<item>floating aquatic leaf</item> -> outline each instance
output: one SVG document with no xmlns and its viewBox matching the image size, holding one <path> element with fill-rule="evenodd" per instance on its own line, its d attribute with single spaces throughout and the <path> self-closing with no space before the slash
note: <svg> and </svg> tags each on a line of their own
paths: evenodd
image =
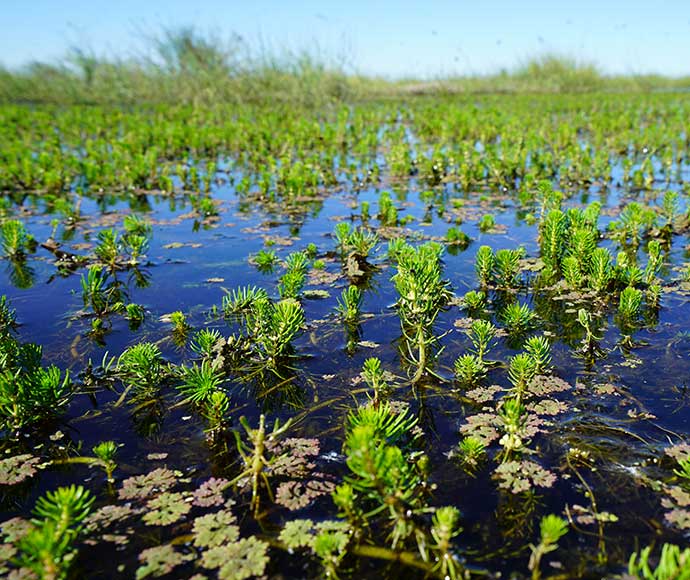
<svg viewBox="0 0 690 580">
<path fill-rule="evenodd" d="M 194 545 L 198 547 L 209 548 L 218 546 L 230 542 L 235 542 L 239 537 L 239 529 L 236 524 L 236 517 L 228 509 L 217 512 L 198 517 L 194 521 L 193 527 L 194 541 Z"/>
<path fill-rule="evenodd" d="M 208 569 L 217 569 L 219 580 L 242 580 L 263 574 L 265 567 L 268 562 L 268 544 L 251 536 L 232 543 L 212 548 L 204 552 L 201 561 L 202 566 Z"/>
<path fill-rule="evenodd" d="M 320 496 L 332 492 L 335 487 L 333 482 L 322 480 L 296 481 L 292 481 L 284 482 L 279 485 L 276 492 L 276 503 L 285 507 L 291 510 L 296 510 L 305 507 L 315 499 Z"/>
<path fill-rule="evenodd" d="M 558 377 L 550 375 L 537 375 L 532 379 L 528 385 L 528 390 L 533 396 L 542 397 L 554 393 L 566 391 L 571 389 L 571 385 Z"/>
<path fill-rule="evenodd" d="M 528 490 L 535 486 L 550 488 L 555 482 L 557 477 L 554 474 L 535 463 L 527 460 L 519 461 L 513 460 L 500 464 L 494 471 L 495 476 L 499 479 L 499 487 L 508 490 L 512 493 L 520 493 Z"/>
<path fill-rule="evenodd" d="M 123 481 L 122 486 L 118 493 L 120 499 L 144 499 L 155 493 L 166 491 L 176 484 L 177 480 L 177 475 L 171 470 L 167 468 L 158 468 L 146 474 L 131 477 Z"/>
<path fill-rule="evenodd" d="M 148 511 L 143 515 L 143 521 L 149 525 L 166 525 L 171 524 L 179 520 L 191 510 L 191 504 L 185 501 L 185 497 L 182 493 L 170 492 L 165 492 L 155 498 L 148 501 L 147 504 Z"/>
<path fill-rule="evenodd" d="M 671 524 L 681 529 L 686 530 L 690 529 L 690 510 L 682 509 L 678 508 L 670 511 L 665 514 L 665 520 Z"/>
<path fill-rule="evenodd" d="M 20 517 L 16 517 L 5 521 L 0 525 L 0 530 L 6 542 L 16 543 L 28 533 L 33 527 L 32 523 L 30 521 Z"/>
<path fill-rule="evenodd" d="M 228 487 L 229 481 L 222 478 L 211 478 L 200 485 L 198 489 L 193 492 L 193 505 L 203 507 L 219 506 L 223 504 L 225 500 L 223 494 L 224 490 Z"/>
<path fill-rule="evenodd" d="M 34 475 L 39 467 L 41 459 L 30 454 L 22 454 L 0 460 L 0 484 L 7 485 L 14 485 L 19 483 Z"/>
<path fill-rule="evenodd" d="M 149 577 L 159 577 L 170 573 L 179 565 L 192 559 L 192 555 L 182 553 L 169 544 L 148 548 L 140 553 L 139 560 L 143 564 L 136 570 L 136 578 L 139 580 Z"/>
<path fill-rule="evenodd" d="M 678 462 L 690 459 L 690 444 L 686 443 L 680 443 L 667 448 L 664 450 L 665 454 L 673 458 Z"/>
<path fill-rule="evenodd" d="M 85 525 L 87 529 L 94 532 L 108 527 L 115 523 L 123 521 L 136 513 L 132 507 L 127 505 L 105 505 L 91 513 L 85 520 Z"/>
<path fill-rule="evenodd" d="M 489 413 L 480 413 L 466 418 L 466 423 L 461 426 L 460 430 L 462 434 L 467 436 L 471 435 L 480 441 L 485 447 L 499 438 L 500 434 L 497 428 L 501 424 L 500 419 L 497 415 Z"/>
<path fill-rule="evenodd" d="M 300 519 L 287 522 L 284 527 L 279 536 L 279 540 L 283 542 L 289 549 L 294 549 L 302 547 L 311 547 L 314 537 L 312 532 L 314 525 L 313 521 L 309 519 Z"/>
</svg>

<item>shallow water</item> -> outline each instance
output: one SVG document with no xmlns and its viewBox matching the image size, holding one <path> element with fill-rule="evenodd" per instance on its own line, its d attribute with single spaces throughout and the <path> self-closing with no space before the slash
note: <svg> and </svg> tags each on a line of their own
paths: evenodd
<svg viewBox="0 0 690 580">
<path fill-rule="evenodd" d="M 368 399 L 358 379 L 364 360 L 375 355 L 394 376 L 407 376 L 398 349 L 400 324 L 393 306 L 397 299 L 382 239 L 369 260 L 375 267 L 364 296 L 358 347 L 348 351 L 346 329 L 333 310 L 341 290 L 347 286 L 331 233 L 339 221 L 356 220 L 361 202 L 369 202 L 374 216 L 381 190 L 390 190 L 401 215 L 413 218 L 407 229 L 425 239 L 442 239 L 449 227 L 451 200 L 464 199 L 463 212 L 472 217 L 461 226 L 473 241 L 466 251 L 446 250 L 442 259 L 455 296 L 477 288 L 473 257 L 482 244 L 497 249 L 524 245 L 528 257 L 538 257 L 537 225 L 527 225 L 511 190 L 497 196 L 494 190 L 464 192 L 453 182 L 436 187 L 436 201 L 430 209 L 420 193 L 429 189 L 414 177 L 394 185 L 385 176 L 379 184 L 356 190 L 347 178 L 305 212 L 281 211 L 235 191 L 241 172 L 219 172 L 210 193 L 220 204 L 218 218 L 202 220 L 183 196 L 139 196 L 137 213 L 153 223 L 153 238 L 139 271 L 149 283 L 138 286 L 131 270 L 116 273 L 126 288 L 129 301 L 145 306 L 146 321 L 134 332 L 121 316 L 115 316 L 100 345 L 88 336 L 91 318 L 81 315 L 81 269 L 65 278 L 57 274 L 52 254 L 41 247 L 26 260 L 32 278 L 27 288 L 17 288 L 8 260 L 0 270 L 0 291 L 17 311 L 20 339 L 44 346 L 44 364 L 53 363 L 77 376 L 90 360 L 99 363 L 106 354 L 117 357 L 129 346 L 145 340 L 158 344 L 168 362 L 188 364 L 197 357 L 188 347 L 173 344 L 170 323 L 159 318 L 176 310 L 184 312 L 192 329 L 217 328 L 226 336 L 236 327 L 213 314 L 227 290 L 244 285 L 262 286 L 275 298 L 281 268 L 264 275 L 247 260 L 273 239 L 280 259 L 314 242 L 327 271 L 339 275 L 333 284 L 307 284 L 306 290 L 325 289 L 331 296 L 323 299 L 302 298 L 308 328 L 294 344 L 297 355 L 292 385 L 267 389 L 231 378 L 226 388 L 231 395 L 231 426 L 244 414 L 254 425 L 263 411 L 270 420 L 300 417 L 290 436 L 320 438 L 319 468 L 339 478 L 348 471 L 341 453 L 346 412 Z M 569 573 L 589 577 L 621 571 L 632 549 L 665 540 L 683 543 L 683 534 L 665 524 L 659 496 L 640 483 L 643 472 L 650 478 L 665 447 L 687 439 L 689 428 L 687 378 L 690 374 L 690 303 L 674 282 L 678 273 L 666 267 L 662 277 L 667 285 L 658 314 L 634 332 L 632 349 L 623 346 L 612 308 L 606 309 L 601 348 L 608 353 L 589 368 L 573 352 L 582 337 L 575 303 L 522 289 L 519 296 L 539 312 L 538 331 L 547 331 L 552 339 L 553 373 L 575 387 L 562 398 L 567 407 L 530 445 L 540 463 L 558 476 L 555 485 L 527 497 L 499 492 L 490 474 L 495 466 L 490 460 L 471 477 L 448 454 L 457 446 L 465 419 L 482 408 L 468 401 L 453 382 L 453 361 L 471 346 L 467 335 L 453 323 L 467 315 L 455 304 L 441 314 L 434 328 L 444 347 L 434 367 L 441 379 L 430 379 L 418 389 L 397 388 L 391 397 L 409 404 L 426 436 L 422 445 L 431 460 L 432 505 L 455 505 L 461 510 L 463 531 L 458 541 L 468 562 L 494 572 L 526 569 L 527 545 L 535 540 L 540 515 L 564 512 L 564 506 L 589 505 L 584 488 L 564 462 L 564 450 L 574 446 L 591 451 L 597 469 L 581 470 L 597 501 L 599 510 L 616 514 L 618 521 L 605 526 L 609 564 L 603 568 L 595 564 L 596 528 L 585 524 L 565 537 L 555 559 Z M 39 454 L 45 446 L 87 451 L 99 441 L 112 440 L 122 445 L 118 455 L 117 482 L 165 464 L 199 484 L 211 475 L 231 478 L 237 467 L 232 452 L 220 453 L 206 441 L 204 420 L 180 402 L 173 386 L 164 387 L 161 415 L 153 425 L 139 422 L 128 405 L 115 406 L 123 387 L 117 384 L 75 396 L 64 415 L 20 442 L 7 438 L 3 443 L 9 454 L 18 448 Z M 0 520 L 28 514 L 39 495 L 58 486 L 81 482 L 97 495 L 99 505 L 111 501 L 102 473 L 85 465 L 51 466 L 23 484 L 0 490 Z M 87 254 L 100 228 L 120 225 L 133 204 L 124 194 L 106 202 L 98 194 L 80 196 L 83 219 L 70 229 L 61 224 L 56 235 L 62 250 Z M 618 183 L 621 169 L 614 168 L 610 187 L 575 186 L 563 205 L 580 207 L 595 200 L 602 202 L 601 232 L 627 202 L 646 196 Z M 80 552 L 79 567 L 89 577 L 121 577 L 120 572 L 101 564 L 108 550 L 103 545 Z M 52 235 L 51 218 L 39 201 L 22 218 L 29 232 L 41 243 Z M 318 569 L 278 553 L 267 570 L 278 577 L 318 576 Z M 500 338 L 490 357 L 502 363 L 489 372 L 486 384 L 506 385 L 506 360 L 521 350 Z M 117 559 L 131 572 L 141 549 L 159 542 L 142 528 Z M 296 513 L 298 517 L 327 518 L 337 512 L 326 495 Z M 674 236 L 667 266 L 683 264 L 686 237 Z M 358 574 L 373 577 L 398 574 L 393 568 L 367 563 L 357 565 Z M 493 213 L 500 232 L 483 234 L 478 227 L 478 216 Z M 296 515 L 272 508 L 262 530 Z M 242 524 L 250 534 L 260 529 L 246 511 Z M 165 460 L 147 459 L 153 453 L 167 453 Z M 247 495 L 237 497 L 243 514 Z"/>
</svg>

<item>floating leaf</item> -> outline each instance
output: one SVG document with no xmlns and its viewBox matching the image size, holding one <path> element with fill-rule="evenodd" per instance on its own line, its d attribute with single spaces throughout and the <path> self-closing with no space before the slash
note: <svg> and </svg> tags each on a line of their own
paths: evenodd
<svg viewBox="0 0 690 580">
<path fill-rule="evenodd" d="M 287 548 L 292 549 L 303 547 L 311 547 L 313 540 L 313 535 L 312 530 L 314 526 L 313 521 L 309 519 L 298 519 L 286 523 L 279 536 L 279 540 L 283 542 Z"/>
<path fill-rule="evenodd" d="M 224 490 L 228 487 L 229 481 L 222 478 L 211 478 L 205 482 L 196 490 L 192 493 L 194 498 L 193 503 L 196 506 L 205 507 L 218 506 L 223 504 L 225 500 L 223 496 Z"/>
<path fill-rule="evenodd" d="M 499 487 L 510 491 L 517 494 L 528 490 L 535 486 L 549 488 L 556 482 L 556 476 L 552 473 L 533 462 L 525 460 L 523 461 L 508 461 L 500 465 L 495 469 L 494 474 L 499 480 Z"/>
<path fill-rule="evenodd" d="M 139 561 L 144 564 L 136 570 L 136 579 L 140 580 L 149 576 L 158 577 L 171 573 L 175 567 L 187 561 L 191 560 L 193 556 L 188 554 L 184 554 L 176 550 L 173 546 L 168 544 L 143 550 L 139 557 Z"/>
<path fill-rule="evenodd" d="M 215 547 L 228 542 L 235 542 L 239 537 L 239 528 L 235 525 L 236 519 L 234 515 L 228 510 L 224 510 L 195 518 L 193 526 L 194 545 L 198 547 L 210 548 Z"/>
<path fill-rule="evenodd" d="M 177 476 L 172 470 L 165 468 L 158 468 L 146 474 L 131 477 L 123 481 L 122 486 L 118 493 L 120 499 L 144 499 L 156 493 L 168 490 L 177 483 Z"/>
<path fill-rule="evenodd" d="M 265 567 L 269 560 L 267 552 L 269 544 L 251 536 L 241 539 L 236 542 L 212 548 L 206 551 L 202 556 L 201 563 L 205 568 L 218 570 L 218 580 L 242 580 L 263 574 Z"/>
<path fill-rule="evenodd" d="M 7 485 L 14 485 L 19 483 L 34 475 L 38 468 L 39 463 L 41 462 L 40 458 L 34 456 L 30 454 L 19 455 L 0 460 L 0 484 Z"/>
<path fill-rule="evenodd" d="M 191 505 L 185 501 L 184 494 L 172 492 L 166 492 L 147 502 L 147 508 L 151 511 L 147 511 L 142 518 L 145 523 L 149 525 L 166 525 L 171 524 L 179 520 L 191 510 Z"/>
</svg>

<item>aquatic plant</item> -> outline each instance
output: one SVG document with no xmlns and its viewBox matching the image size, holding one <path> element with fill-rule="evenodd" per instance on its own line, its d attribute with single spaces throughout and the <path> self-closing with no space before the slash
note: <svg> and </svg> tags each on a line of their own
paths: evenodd
<svg viewBox="0 0 690 580">
<path fill-rule="evenodd" d="M 635 319 L 639 316 L 643 298 L 643 294 L 639 289 L 628 286 L 620 294 L 618 310 L 619 314 L 627 321 L 631 321 Z"/>
<path fill-rule="evenodd" d="M 475 259 L 475 270 L 480 282 L 484 287 L 492 283 L 495 260 L 495 256 L 491 247 L 487 246 L 481 246 L 477 252 Z"/>
<path fill-rule="evenodd" d="M 69 403 L 72 393 L 72 384 L 69 371 L 61 372 L 59 368 L 53 365 L 46 367 L 41 367 L 42 347 L 31 343 L 21 344 L 12 337 L 7 335 L 0 340 L 0 429 L 17 430 L 56 416 Z"/>
<path fill-rule="evenodd" d="M 458 379 L 464 384 L 471 386 L 475 385 L 485 377 L 487 372 L 487 367 L 479 356 L 474 354 L 465 354 L 457 358 L 454 364 L 455 374 Z"/>
<path fill-rule="evenodd" d="M 639 552 L 634 552 L 630 557 L 628 565 L 628 572 L 632 577 L 639 578 L 646 580 L 669 580 L 674 579 L 681 580 L 685 580 L 690 577 L 690 548 L 681 549 L 678 545 L 664 543 L 662 547 L 656 567 L 652 568 L 650 558 L 652 551 L 652 547 L 648 546 Z"/>
<path fill-rule="evenodd" d="M 362 301 L 362 292 L 358 287 L 351 285 L 342 291 L 341 296 L 338 300 L 336 310 L 344 322 L 351 324 L 357 322 L 360 316 L 360 309 Z"/>
<path fill-rule="evenodd" d="M 486 305 L 486 294 L 481 291 L 478 292 L 473 290 L 467 292 L 463 297 L 463 305 L 468 311 L 472 313 L 476 313 L 484 309 Z"/>
<path fill-rule="evenodd" d="M 286 257 L 285 264 L 286 271 L 281 277 L 279 281 L 278 290 L 281 298 L 290 298 L 294 299 L 298 298 L 305 283 L 308 264 L 308 258 L 304 252 L 295 252 L 290 254 Z"/>
<path fill-rule="evenodd" d="M 147 400 L 157 395 L 160 384 L 166 376 L 163 370 L 163 359 L 159 348 L 154 343 L 142 342 L 127 348 L 120 356 L 117 361 L 117 374 L 127 386 L 127 390 L 134 388 L 136 398 Z"/>
<path fill-rule="evenodd" d="M 530 545 L 531 552 L 529 564 L 529 569 L 532 573 L 532 580 L 538 580 L 541 578 L 540 565 L 542 559 L 545 555 L 554 551 L 558 548 L 558 541 L 568 532 L 568 523 L 563 519 L 553 514 L 549 514 L 541 519 L 540 526 L 540 542 L 536 545 Z"/>
<path fill-rule="evenodd" d="M 449 282 L 442 278 L 442 269 L 440 257 L 442 249 L 438 244 L 428 243 L 415 248 L 408 246 L 404 247 L 398 257 L 397 272 L 392 278 L 399 297 L 396 304 L 403 334 L 406 341 L 406 351 L 404 355 L 415 365 L 416 369 L 411 381 L 413 385 L 420 380 L 428 368 L 430 360 L 430 351 L 436 340 L 433 334 L 433 324 L 450 297 Z"/>
<path fill-rule="evenodd" d="M 26 230 L 24 223 L 18 220 L 5 220 L 0 226 L 0 243 L 4 255 L 9 258 L 14 260 L 23 258 L 30 250 L 35 243 L 34 239 Z"/>
<path fill-rule="evenodd" d="M 517 302 L 513 302 L 505 307 L 501 313 L 500 318 L 509 333 L 519 334 L 524 333 L 532 327 L 536 314 L 531 310 L 527 304 Z"/>
<path fill-rule="evenodd" d="M 209 402 L 214 393 L 218 391 L 224 380 L 223 373 L 214 367 L 210 361 L 205 359 L 198 365 L 195 363 L 190 367 L 181 366 L 180 370 L 182 383 L 177 386 L 178 391 L 183 395 L 186 401 L 196 405 L 204 405 Z"/>
<path fill-rule="evenodd" d="M 551 347 L 547 338 L 543 336 L 534 336 L 527 339 L 525 343 L 525 351 L 534 360 L 535 372 L 537 374 L 544 374 L 549 368 L 551 361 Z"/>
<path fill-rule="evenodd" d="M 520 261 L 524 254 L 522 247 L 514 250 L 504 249 L 498 250 L 495 254 L 493 262 L 493 270 L 494 280 L 499 288 L 513 288 L 519 283 Z"/>
<path fill-rule="evenodd" d="M 37 500 L 34 510 L 36 518 L 32 521 L 31 526 L 17 543 L 18 554 L 17 559 L 19 565 L 41 578 L 52 579 L 66 578 L 75 559 L 77 551 L 74 545 L 82 529 L 82 524 L 89 513 L 94 500 L 90 493 L 81 486 L 73 486 L 67 487 L 60 487 L 53 491 L 48 492 Z"/>
<path fill-rule="evenodd" d="M 456 455 L 467 470 L 471 473 L 478 467 L 480 463 L 486 456 L 486 447 L 482 441 L 475 437 L 471 436 L 465 436 L 459 443 L 456 449 Z"/>
<path fill-rule="evenodd" d="M 262 249 L 253 257 L 253 261 L 257 268 L 262 272 L 271 272 L 278 261 L 278 258 L 276 252 L 272 250 L 267 251 Z"/>
<path fill-rule="evenodd" d="M 495 228 L 496 223 L 494 215 L 488 214 L 483 215 L 478 224 L 478 227 L 481 232 L 488 232 Z"/>
<path fill-rule="evenodd" d="M 221 338 L 221 333 L 215 329 L 202 329 L 193 336 L 190 347 L 192 351 L 198 354 L 203 358 L 211 358 L 214 354 L 214 349 Z"/>
</svg>

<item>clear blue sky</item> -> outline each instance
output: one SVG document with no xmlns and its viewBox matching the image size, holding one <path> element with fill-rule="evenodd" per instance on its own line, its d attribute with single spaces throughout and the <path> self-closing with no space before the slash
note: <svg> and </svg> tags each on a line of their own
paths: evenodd
<svg viewBox="0 0 690 580">
<path fill-rule="evenodd" d="M 0 0 L 0 63 L 13 68 L 32 60 L 54 61 L 73 45 L 87 46 L 102 55 L 125 56 L 140 53 L 143 49 L 142 33 L 153 34 L 162 28 L 189 25 L 224 36 L 237 33 L 256 46 L 261 42 L 277 50 L 283 48 L 318 50 L 332 56 L 344 55 L 354 71 L 396 77 L 406 76 L 433 77 L 439 75 L 493 72 L 518 65 L 538 53 L 553 52 L 596 63 L 608 73 L 636 73 L 657 72 L 669 75 L 690 74 L 690 0 L 582 0 L 578 1 L 498 0 L 359 1 L 219 0 Z"/>
</svg>

